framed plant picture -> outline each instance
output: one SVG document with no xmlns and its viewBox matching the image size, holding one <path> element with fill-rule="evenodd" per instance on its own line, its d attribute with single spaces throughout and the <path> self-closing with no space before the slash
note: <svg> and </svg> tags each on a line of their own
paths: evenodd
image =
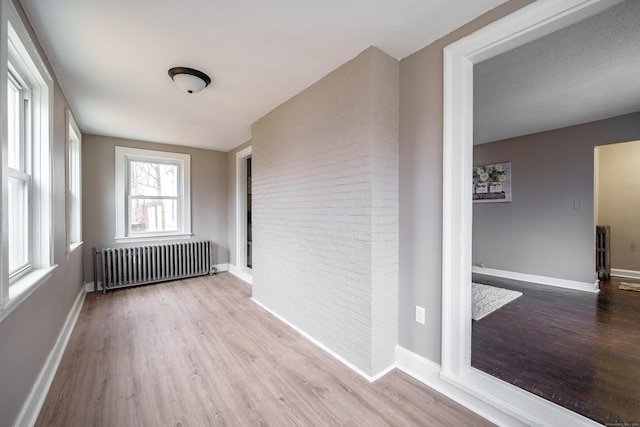
<svg viewBox="0 0 640 427">
<path fill-rule="evenodd" d="M 474 166 L 473 171 L 473 203 L 508 202 L 512 202 L 511 181 L 511 162 L 501 163 L 479 166 Z"/>
</svg>

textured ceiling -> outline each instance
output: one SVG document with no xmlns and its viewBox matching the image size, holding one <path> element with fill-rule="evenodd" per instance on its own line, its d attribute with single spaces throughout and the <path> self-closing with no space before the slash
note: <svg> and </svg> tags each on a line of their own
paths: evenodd
<svg viewBox="0 0 640 427">
<path fill-rule="evenodd" d="M 627 0 L 597 15 L 476 65 L 474 71 L 474 143 L 482 143 L 594 121 L 640 111 L 640 0 Z"/>
<path fill-rule="evenodd" d="M 253 122 L 373 44 L 396 58 L 401 59 L 505 1 L 501 0 L 235 0 L 231 1 L 213 0 L 21 0 L 84 133 L 112 136 L 199 147 L 226 151 L 250 139 L 250 127 Z M 180 92 L 167 75 L 167 70 L 175 65 L 200 69 L 212 77 L 212 86 L 195 95 Z"/>
</svg>

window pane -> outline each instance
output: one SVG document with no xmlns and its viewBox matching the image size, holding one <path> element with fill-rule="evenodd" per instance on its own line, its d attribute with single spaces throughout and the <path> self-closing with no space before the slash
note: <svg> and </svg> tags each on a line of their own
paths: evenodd
<svg viewBox="0 0 640 427">
<path fill-rule="evenodd" d="M 24 170 L 21 160 L 21 146 L 20 123 L 21 99 L 20 88 L 10 80 L 8 80 L 8 162 L 8 166 L 15 169 L 24 171 Z"/>
<path fill-rule="evenodd" d="M 28 218 L 27 214 L 28 210 L 27 204 L 28 196 L 28 183 L 21 179 L 13 176 L 9 176 L 8 185 L 9 206 L 8 213 L 8 224 L 9 234 L 8 238 L 9 252 L 9 265 L 10 275 L 29 264 L 28 253 Z"/>
<path fill-rule="evenodd" d="M 155 163 L 136 161 L 130 161 L 130 195 L 137 196 L 160 196 L 177 197 L 177 187 L 178 165 L 174 164 Z"/>
<path fill-rule="evenodd" d="M 138 199 L 131 197 L 129 206 L 130 220 L 130 229 L 132 233 L 178 231 L 177 206 L 177 199 Z"/>
<path fill-rule="evenodd" d="M 71 136 L 69 142 L 69 223 L 70 243 L 76 243 L 81 241 L 81 231 L 80 227 L 81 221 L 81 202 L 80 179 L 80 142 L 71 126 L 69 130 Z"/>
</svg>

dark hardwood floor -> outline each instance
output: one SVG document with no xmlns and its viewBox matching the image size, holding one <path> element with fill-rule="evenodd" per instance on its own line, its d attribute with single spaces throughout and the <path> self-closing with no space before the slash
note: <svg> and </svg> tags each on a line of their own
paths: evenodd
<svg viewBox="0 0 640 427">
<path fill-rule="evenodd" d="M 598 295 L 503 279 L 474 275 L 473 281 L 524 292 L 521 297 L 473 324 L 472 343 L 472 366 L 476 368 L 603 424 L 637 425 L 640 421 L 640 292 L 618 290 L 620 281 L 639 282 L 629 279 L 613 278 L 600 284 L 601 291 Z"/>
<path fill-rule="evenodd" d="M 489 426 L 493 424 L 400 371 L 394 370 L 373 384 L 368 382 L 252 301 L 250 287 L 227 272 L 214 276 L 197 278 L 88 295 L 35 426 L 55 427 L 96 426 L 106 427 L 193 426 Z"/>
</svg>

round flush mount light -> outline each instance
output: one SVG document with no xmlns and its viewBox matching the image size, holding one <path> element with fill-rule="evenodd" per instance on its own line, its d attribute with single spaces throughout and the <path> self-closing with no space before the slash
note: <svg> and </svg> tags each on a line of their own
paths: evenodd
<svg viewBox="0 0 640 427">
<path fill-rule="evenodd" d="M 198 70 L 186 67 L 174 67 L 168 70 L 169 75 L 178 87 L 188 93 L 197 93 L 206 87 L 211 83 L 211 79 L 204 73 Z"/>
</svg>

